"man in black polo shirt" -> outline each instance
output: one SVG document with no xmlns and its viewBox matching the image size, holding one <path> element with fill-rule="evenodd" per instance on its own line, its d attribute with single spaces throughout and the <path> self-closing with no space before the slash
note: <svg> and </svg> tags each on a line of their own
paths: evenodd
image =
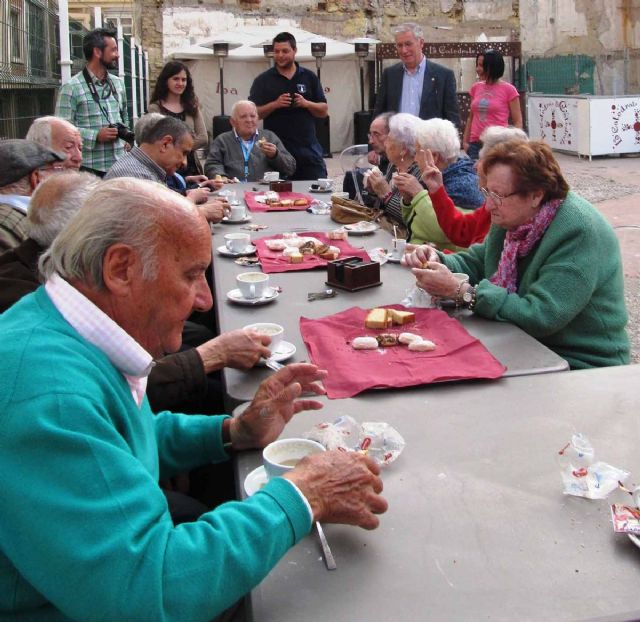
<svg viewBox="0 0 640 622">
<path fill-rule="evenodd" d="M 264 122 L 264 128 L 274 132 L 282 141 L 287 150 L 294 156 L 297 165 L 293 180 L 326 178 L 327 173 L 322 154 L 322 148 L 317 139 L 315 129 L 315 118 L 325 118 L 328 114 L 328 105 L 319 80 L 314 73 L 300 66 L 295 60 L 297 50 L 295 37 L 286 31 L 273 38 L 273 49 L 275 66 L 259 75 L 253 82 L 248 98 L 256 104 L 259 116 Z"/>
</svg>

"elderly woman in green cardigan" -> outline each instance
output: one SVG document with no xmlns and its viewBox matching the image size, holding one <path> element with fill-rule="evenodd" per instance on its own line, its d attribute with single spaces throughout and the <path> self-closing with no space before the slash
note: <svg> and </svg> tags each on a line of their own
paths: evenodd
<svg viewBox="0 0 640 622">
<path fill-rule="evenodd" d="M 568 361 L 572 369 L 628 364 L 630 358 L 628 337 L 625 330 L 628 318 L 624 300 L 622 263 L 618 241 L 611 227 L 599 212 L 585 200 L 571 192 L 549 147 L 541 141 L 512 140 L 494 146 L 484 158 L 486 209 L 490 212 L 492 226 L 483 243 L 474 245 L 467 251 L 452 255 L 445 255 L 428 246 L 419 246 L 403 260 L 411 268 L 419 286 L 435 296 L 454 299 L 482 317 L 514 323 Z M 454 271 L 469 274 L 469 282 L 460 283 L 453 275 Z"/>
<path fill-rule="evenodd" d="M 433 155 L 435 164 L 442 172 L 444 187 L 459 211 L 465 213 L 481 207 L 484 202 L 484 198 L 479 189 L 478 179 L 472 160 L 465 156 L 460 156 L 460 142 L 457 130 L 450 121 L 437 118 L 424 121 L 418 120 L 415 130 L 417 151 L 430 150 Z M 413 177 L 400 174 L 393 178 L 402 198 L 401 204 L 403 219 L 409 232 L 407 239 L 410 243 L 416 244 L 429 243 L 440 249 L 452 251 L 463 250 L 450 241 L 440 227 L 428 193 L 422 184 Z"/>
</svg>

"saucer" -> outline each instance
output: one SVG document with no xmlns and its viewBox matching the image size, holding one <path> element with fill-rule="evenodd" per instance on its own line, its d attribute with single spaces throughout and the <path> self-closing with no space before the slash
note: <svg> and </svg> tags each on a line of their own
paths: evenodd
<svg viewBox="0 0 640 622">
<path fill-rule="evenodd" d="M 243 218 L 236 220 L 232 220 L 230 219 L 226 216 L 223 217 L 221 221 L 224 224 L 243 224 L 251 221 L 252 220 L 252 216 L 247 214 Z"/>
<path fill-rule="evenodd" d="M 266 304 L 276 299 L 280 292 L 274 287 L 268 287 L 264 296 L 257 298 L 245 298 L 239 289 L 233 289 L 227 293 L 227 298 L 232 302 L 243 305 L 254 306 Z"/>
<path fill-rule="evenodd" d="M 369 222 L 361 221 L 356 223 L 348 225 L 343 225 L 344 229 L 351 235 L 367 235 L 372 233 L 379 229 L 379 224 Z"/>
<path fill-rule="evenodd" d="M 333 188 L 329 188 L 325 189 L 318 187 L 314 187 L 314 185 L 310 186 L 308 191 L 314 193 L 330 193 L 334 192 Z"/>
<path fill-rule="evenodd" d="M 401 255 L 397 255 L 393 253 L 389 253 L 388 255 L 387 253 L 387 260 L 392 263 L 400 263 L 401 261 L 402 256 Z"/>
<path fill-rule="evenodd" d="M 249 473 L 244 480 L 244 489 L 247 496 L 251 496 L 257 492 L 265 486 L 268 480 L 264 466 L 260 466 Z"/>
<path fill-rule="evenodd" d="M 296 346 L 289 342 L 285 341 L 281 341 L 277 349 L 272 352 L 271 359 L 276 362 L 282 362 L 290 358 L 295 354 L 296 350 Z M 260 359 L 256 365 L 265 366 L 265 359 Z"/>
<path fill-rule="evenodd" d="M 377 262 L 381 265 L 384 265 L 389 259 L 389 255 L 384 248 L 379 247 L 367 251 L 368 254 L 371 260 Z"/>
<path fill-rule="evenodd" d="M 238 257 L 250 255 L 254 254 L 256 251 L 256 247 L 251 244 L 244 249 L 244 250 L 240 252 L 230 251 L 225 245 L 221 246 L 216 249 L 218 253 L 224 256 L 229 257 Z"/>
<path fill-rule="evenodd" d="M 627 534 L 630 540 L 639 548 L 640 548 L 640 539 L 637 535 L 630 533 Z"/>
</svg>

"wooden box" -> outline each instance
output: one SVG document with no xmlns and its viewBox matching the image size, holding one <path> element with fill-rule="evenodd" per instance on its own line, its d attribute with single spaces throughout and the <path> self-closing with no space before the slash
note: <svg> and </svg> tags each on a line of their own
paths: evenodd
<svg viewBox="0 0 640 622">
<path fill-rule="evenodd" d="M 348 257 L 329 262 L 327 265 L 328 274 L 326 284 L 330 286 L 349 291 L 356 291 L 367 288 L 381 285 L 380 276 L 380 263 L 372 261 L 367 262 L 357 257 Z"/>
</svg>

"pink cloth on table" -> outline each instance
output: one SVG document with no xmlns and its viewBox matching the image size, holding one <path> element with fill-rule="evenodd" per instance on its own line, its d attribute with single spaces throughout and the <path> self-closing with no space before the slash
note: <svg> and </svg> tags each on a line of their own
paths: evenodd
<svg viewBox="0 0 640 622">
<path fill-rule="evenodd" d="M 278 194 L 281 200 L 286 199 L 296 200 L 297 199 L 307 199 L 307 204 L 302 206 L 272 207 L 255 200 L 255 195 L 264 194 L 264 192 L 254 192 L 246 191 L 244 194 L 244 199 L 249 210 L 253 212 L 278 211 L 305 210 L 309 207 L 314 199 L 308 195 L 302 193 L 292 192 L 279 192 Z"/>
<path fill-rule="evenodd" d="M 303 255 L 303 263 L 290 263 L 288 257 L 284 257 L 282 251 L 272 251 L 266 246 L 265 241 L 271 239 L 282 239 L 283 235 L 279 234 L 274 236 L 269 236 L 251 241 L 257 247 L 257 253 L 263 272 L 268 273 L 274 273 L 305 270 L 318 268 L 326 266 L 329 261 L 316 255 Z M 350 257 L 358 257 L 365 261 L 370 261 L 370 257 L 365 250 L 352 247 L 347 241 L 339 240 L 329 240 L 326 234 L 317 232 L 304 232 L 300 237 L 313 237 L 327 245 L 334 246 L 340 249 L 339 259 Z"/>
<path fill-rule="evenodd" d="M 333 315 L 313 320 L 301 317 L 300 330 L 312 362 L 330 373 L 323 383 L 330 399 L 351 397 L 367 389 L 404 387 L 446 381 L 466 379 L 493 379 L 501 377 L 506 369 L 484 346 L 480 341 L 470 335 L 459 322 L 440 310 L 417 308 L 407 309 L 399 305 L 386 305 L 393 308 L 413 311 L 417 317 L 414 323 L 378 330 L 365 328 L 364 323 L 368 310 L 357 307 L 353 307 Z M 354 350 L 350 342 L 357 336 L 374 336 L 383 332 L 392 333 L 412 332 L 436 343 L 436 349 L 428 352 L 410 351 L 404 344 L 373 350 Z"/>
</svg>

